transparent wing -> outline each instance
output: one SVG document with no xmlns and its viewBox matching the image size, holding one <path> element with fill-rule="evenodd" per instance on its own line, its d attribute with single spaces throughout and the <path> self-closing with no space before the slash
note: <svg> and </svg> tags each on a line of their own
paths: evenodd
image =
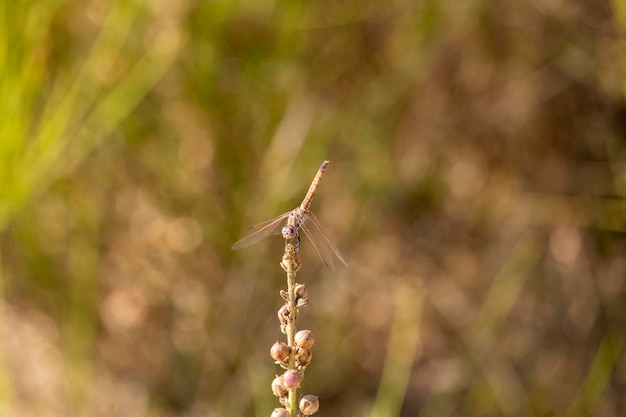
<svg viewBox="0 0 626 417">
<path fill-rule="evenodd" d="M 235 243 L 232 247 L 233 250 L 237 250 L 245 248 L 254 244 L 271 234 L 278 234 L 284 225 L 283 220 L 288 217 L 291 211 L 284 213 L 275 218 L 258 224 L 251 227 L 245 237 Z"/>
<path fill-rule="evenodd" d="M 339 251 L 329 240 L 323 231 L 319 222 L 315 215 L 310 211 L 306 211 L 303 216 L 303 220 L 301 226 L 305 233 L 316 249 L 326 266 L 332 271 L 334 271 L 333 252 L 344 265 L 349 266 L 343 255 Z"/>
</svg>

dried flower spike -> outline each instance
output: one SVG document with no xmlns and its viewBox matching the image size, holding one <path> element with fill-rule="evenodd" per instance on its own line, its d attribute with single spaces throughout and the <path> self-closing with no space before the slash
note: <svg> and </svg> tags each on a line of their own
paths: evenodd
<svg viewBox="0 0 626 417">
<path fill-rule="evenodd" d="M 280 230 L 285 242 L 284 253 L 279 264 L 287 274 L 287 291 L 281 290 L 280 295 L 285 302 L 278 312 L 281 332 L 287 336 L 287 343 L 277 342 L 270 348 L 270 355 L 285 371 L 282 375 L 275 378 L 272 383 L 272 391 L 284 408 L 275 408 L 271 417 L 306 417 L 318 411 L 319 402 L 316 396 L 309 395 L 302 397 L 298 405 L 298 389 L 304 377 L 304 371 L 313 358 L 310 349 L 314 343 L 313 333 L 309 330 L 296 331 L 296 320 L 300 308 L 309 305 L 308 291 L 305 285 L 296 283 L 296 275 L 301 266 L 298 254 L 300 247 L 300 230 L 303 230 L 328 268 L 334 270 L 334 256 L 347 266 L 347 262 L 322 231 L 317 219 L 309 209 L 325 169 L 330 161 L 324 161 L 313 180 L 305 197 L 300 206 L 269 221 L 253 226 L 251 233 L 233 245 L 234 250 L 246 247 Z"/>
</svg>

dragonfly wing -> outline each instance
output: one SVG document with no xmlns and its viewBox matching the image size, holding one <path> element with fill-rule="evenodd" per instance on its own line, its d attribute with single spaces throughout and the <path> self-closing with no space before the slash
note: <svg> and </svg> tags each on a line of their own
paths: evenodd
<svg viewBox="0 0 626 417">
<path fill-rule="evenodd" d="M 282 228 L 284 219 L 288 217 L 291 211 L 288 212 L 284 213 L 275 218 L 258 224 L 251 227 L 245 237 L 235 243 L 232 247 L 233 250 L 237 250 L 245 248 L 254 244 L 271 234 L 278 234 Z"/>
<path fill-rule="evenodd" d="M 330 241 L 323 231 L 319 222 L 315 215 L 312 212 L 308 211 L 303 216 L 303 221 L 301 226 L 305 233 L 316 249 L 326 266 L 332 271 L 334 271 L 334 264 L 332 254 L 334 253 L 337 257 L 344 265 L 349 266 L 343 255 L 339 251 Z"/>
</svg>

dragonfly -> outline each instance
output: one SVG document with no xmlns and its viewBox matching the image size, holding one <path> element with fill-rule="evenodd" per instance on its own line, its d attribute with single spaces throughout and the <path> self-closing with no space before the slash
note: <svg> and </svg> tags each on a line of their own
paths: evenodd
<svg viewBox="0 0 626 417">
<path fill-rule="evenodd" d="M 247 235 L 232 246 L 233 251 L 245 248 L 254 244 L 266 237 L 273 234 L 282 234 L 284 239 L 296 239 L 299 244 L 299 230 L 302 229 L 313 245 L 326 266 L 332 271 L 334 271 L 333 253 L 346 267 L 348 265 L 347 261 L 339 251 L 330 241 L 322 229 L 318 219 L 309 209 L 325 170 L 330 161 L 326 160 L 321 165 L 310 186 L 308 191 L 301 204 L 297 207 L 270 220 L 263 222 L 251 227 Z"/>
</svg>

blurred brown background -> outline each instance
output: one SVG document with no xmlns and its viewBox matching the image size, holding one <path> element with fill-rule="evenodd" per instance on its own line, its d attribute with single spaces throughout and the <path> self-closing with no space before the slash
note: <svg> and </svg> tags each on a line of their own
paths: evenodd
<svg viewBox="0 0 626 417">
<path fill-rule="evenodd" d="M 238 253 L 230 247 L 251 225 L 296 207 L 323 159 L 331 160 L 312 206 L 329 236 L 349 260 L 351 267 L 327 271 L 308 242 L 303 240 L 300 280 L 310 288 L 310 306 L 301 311 L 299 325 L 316 333 L 316 343 L 302 392 L 319 395 L 323 416 L 622 416 L 626 414 L 626 140 L 623 65 L 626 6 L 620 1 L 441 2 L 432 0 L 272 2 L 96 0 L 92 1 L 4 2 L 0 8 L 0 234 L 1 275 L 0 416 L 268 416 L 277 404 L 269 384 L 278 371 L 267 351 L 280 334 L 276 316 L 285 275 L 278 265 L 283 240 L 276 236 Z"/>
</svg>

